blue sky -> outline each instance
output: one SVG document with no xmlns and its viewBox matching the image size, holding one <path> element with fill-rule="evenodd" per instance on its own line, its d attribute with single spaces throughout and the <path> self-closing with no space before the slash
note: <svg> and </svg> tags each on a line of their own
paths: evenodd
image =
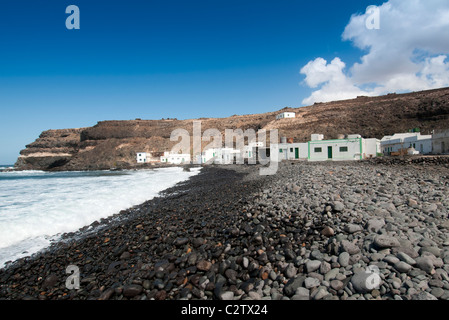
<svg viewBox="0 0 449 320">
<path fill-rule="evenodd" d="M 90 126 L 101 120 L 156 119 L 171 117 L 181 119 L 204 117 L 224 117 L 236 114 L 260 113 L 278 110 L 286 106 L 300 107 L 315 90 L 309 81 L 319 62 L 318 56 L 326 61 L 325 68 L 340 64 L 329 63 L 337 56 L 347 67 L 356 65 L 370 49 L 355 45 L 358 34 L 342 39 L 346 27 L 352 27 L 351 16 L 363 15 L 369 5 L 380 5 L 387 1 L 361 0 L 329 1 L 269 0 L 147 1 L 85 1 L 81 0 L 15 1 L 2 1 L 0 16 L 0 164 L 11 164 L 15 162 L 20 150 L 35 140 L 42 131 L 49 129 L 72 128 Z M 80 8 L 80 30 L 69 30 L 65 28 L 66 7 L 73 4 Z M 299 73 L 310 62 L 310 69 Z M 321 85 L 330 79 L 322 79 Z"/>
</svg>

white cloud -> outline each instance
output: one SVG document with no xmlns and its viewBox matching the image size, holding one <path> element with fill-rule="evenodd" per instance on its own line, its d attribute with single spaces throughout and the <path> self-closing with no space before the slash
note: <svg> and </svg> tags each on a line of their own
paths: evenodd
<svg viewBox="0 0 449 320">
<path fill-rule="evenodd" d="M 335 58 L 328 65 L 327 61 L 322 58 L 317 58 L 302 68 L 300 72 L 306 75 L 305 81 L 308 86 L 312 88 L 315 88 L 321 85 L 321 88 L 313 92 L 311 96 L 303 101 L 304 104 L 312 104 L 317 101 L 326 101 L 347 99 L 359 95 L 364 95 L 363 91 L 353 85 L 348 77 L 343 72 L 345 65 L 339 58 Z"/>
<path fill-rule="evenodd" d="M 426 58 L 422 72 L 421 78 L 425 81 L 431 84 L 432 87 L 441 87 L 446 86 L 449 82 L 449 60 L 446 64 L 444 60 L 447 60 L 447 56 L 441 55 L 433 58 Z"/>
<path fill-rule="evenodd" d="M 380 29 L 368 29 L 365 22 L 372 17 L 370 12 L 352 16 L 342 35 L 343 40 L 352 42 L 354 46 L 366 52 L 359 61 L 345 71 L 345 64 L 337 57 L 329 65 L 323 58 L 318 58 L 310 62 L 301 69 L 300 73 L 305 75 L 305 84 L 316 90 L 307 98 L 303 100 L 303 104 L 311 104 L 317 102 L 354 98 L 358 95 L 378 95 L 390 92 L 403 92 L 421 90 L 449 86 L 449 40 L 449 0 L 390 0 L 379 7 Z"/>
</svg>

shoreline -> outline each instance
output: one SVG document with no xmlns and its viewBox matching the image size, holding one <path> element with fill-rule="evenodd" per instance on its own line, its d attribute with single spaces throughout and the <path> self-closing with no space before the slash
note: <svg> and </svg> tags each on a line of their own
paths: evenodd
<svg viewBox="0 0 449 320">
<path fill-rule="evenodd" d="M 59 241 L 45 249 L 28 257 L 21 258 L 0 269 L 0 299 L 38 299 L 47 298 L 40 289 L 31 294 L 31 288 L 21 288 L 21 286 L 12 285 L 17 291 L 13 294 L 4 292 L 10 286 L 6 284 L 9 280 L 14 282 L 18 279 L 11 279 L 12 275 L 25 270 L 35 270 L 33 277 L 42 288 L 47 288 L 45 281 L 57 274 L 59 279 L 57 282 L 61 290 L 67 277 L 65 273 L 66 266 L 74 263 L 81 266 L 86 264 L 82 261 L 76 261 L 77 252 L 95 250 L 97 245 L 108 246 L 117 240 L 118 244 L 112 249 L 116 252 L 109 258 L 117 260 L 117 252 L 125 251 L 123 246 L 127 239 L 121 239 L 123 231 L 116 234 L 113 241 L 110 234 L 124 228 L 132 231 L 145 229 L 152 222 L 145 219 L 145 215 L 152 215 L 151 210 L 155 209 L 160 213 L 161 207 L 186 195 L 191 195 L 197 191 L 204 195 L 209 187 L 211 178 L 223 180 L 219 182 L 215 181 L 217 187 L 229 180 L 240 180 L 243 174 L 227 169 L 222 169 L 212 166 L 208 168 L 204 168 L 196 175 L 163 191 L 156 197 L 139 205 L 121 211 L 107 218 L 102 219 L 82 228 L 75 232 L 62 234 Z M 39 272 L 42 266 L 48 266 L 55 263 L 62 268 L 55 273 L 50 274 L 46 277 Z M 163 231 L 160 227 L 152 225 L 151 229 L 164 238 Z M 76 299 L 83 299 L 83 292 L 76 294 Z M 155 236 L 151 235 L 147 241 L 155 240 Z M 64 289 L 65 293 L 74 293 L 74 291 Z M 67 294 L 58 298 L 68 299 Z M 105 258 L 100 255 L 99 261 Z M 93 262 L 88 259 L 87 264 Z M 160 216 L 157 225 L 161 222 Z M 81 278 L 84 273 L 81 269 Z M 130 235 L 123 235 L 126 238 Z M 39 285 L 33 287 L 39 288 Z"/>
<path fill-rule="evenodd" d="M 164 191 L 158 197 L 93 224 L 80 232 L 86 236 L 78 239 L 76 233 L 66 234 L 66 241 L 53 246 L 50 250 L 31 259 L 24 259 L 0 271 L 0 299 L 148 299 L 163 300 L 208 299 L 302 300 L 403 299 L 449 299 L 449 239 L 445 237 L 449 229 L 448 168 L 446 164 L 422 163 L 413 165 L 362 163 L 315 163 L 283 162 L 275 176 L 258 176 L 258 166 L 207 166 L 188 180 Z M 68 290 L 64 284 L 67 277 L 65 270 L 69 264 L 80 268 L 81 290 Z M 379 288 L 364 288 L 367 266 L 376 266 L 380 273 Z"/>
<path fill-rule="evenodd" d="M 13 165 L 7 168 L 0 168 L 0 172 L 28 171 L 32 170 L 48 172 L 61 172 L 84 171 L 116 171 L 133 170 L 150 169 L 174 167 L 181 167 L 185 168 L 198 167 L 203 167 L 205 164 L 195 164 L 191 163 L 181 164 L 171 164 L 159 162 L 150 162 L 138 164 L 136 163 L 123 165 L 119 167 L 111 167 L 85 168 L 64 168 L 57 167 L 50 169 L 43 169 L 17 168 Z M 445 163 L 449 164 L 449 154 L 425 154 L 423 155 L 413 155 L 391 156 L 387 156 L 377 157 L 370 159 L 361 160 L 362 162 L 366 162 L 378 164 L 400 164 L 429 163 L 435 162 L 443 164 Z M 283 160 L 288 162 L 289 161 L 311 163 L 326 163 L 329 161 L 316 161 L 310 162 L 306 160 Z M 353 161 L 351 160 L 347 160 L 343 161 L 336 161 L 330 163 L 337 163 L 341 162 L 344 163 Z"/>
<path fill-rule="evenodd" d="M 67 234 L 75 234 L 82 235 L 81 230 L 88 230 L 91 225 L 99 225 L 98 221 L 105 221 L 109 217 L 117 217 L 119 212 L 139 205 L 158 195 L 166 189 L 200 172 L 201 168 L 184 169 L 179 167 L 114 171 L 73 171 L 59 172 L 27 171 L 2 174 L 0 178 L 2 185 L 2 194 L 7 206 L 1 210 L 3 215 L 2 229 L 5 230 L 1 242 L 3 247 L 0 253 L 0 268 L 6 267 L 5 263 L 10 264 L 22 257 L 28 257 L 44 250 L 63 239 L 67 238 Z M 30 191 L 26 195 L 15 192 L 23 187 Z M 19 217 L 12 220 L 7 219 L 9 213 Z M 58 184 L 58 191 L 51 187 Z M 22 203 L 18 207 L 14 203 Z"/>
<path fill-rule="evenodd" d="M 66 169 L 68 168 L 60 169 L 56 168 L 48 169 L 32 169 L 26 168 L 20 169 L 13 166 L 6 168 L 0 168 L 0 172 L 11 172 L 32 171 L 55 172 L 80 172 L 87 171 L 85 172 L 96 171 L 116 171 L 137 170 L 154 169 L 176 167 L 189 168 L 196 167 L 200 167 L 203 165 L 193 164 L 173 164 L 151 163 L 141 164 L 131 165 L 120 167 L 115 167 L 109 168 L 105 167 L 101 168 L 77 169 Z"/>
</svg>

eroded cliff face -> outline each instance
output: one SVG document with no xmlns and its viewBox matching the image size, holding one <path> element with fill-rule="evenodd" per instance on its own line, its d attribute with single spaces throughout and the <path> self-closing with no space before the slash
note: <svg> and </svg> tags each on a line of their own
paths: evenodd
<svg viewBox="0 0 449 320">
<path fill-rule="evenodd" d="M 18 169 L 27 170 L 47 170 L 63 166 L 68 163 L 71 159 L 78 151 L 80 140 L 80 134 L 83 129 L 72 129 L 50 130 L 42 132 L 38 139 L 26 146 L 26 149 L 22 150 L 15 165 Z"/>
<path fill-rule="evenodd" d="M 52 130 L 44 131 L 36 141 L 26 146 L 26 149 L 21 151 L 15 166 L 18 170 L 101 170 L 115 168 L 130 168 L 136 166 L 136 152 L 144 152 L 151 153 L 156 161 L 163 154 L 156 149 L 150 146 L 155 144 L 160 146 L 163 138 L 156 136 L 147 138 L 138 136 L 130 138 L 116 138 L 114 133 L 109 131 L 110 127 L 106 123 L 96 125 L 104 128 L 107 135 L 100 138 L 92 139 L 85 139 L 85 132 L 92 128 Z M 124 127 L 127 127 L 125 120 L 123 122 Z"/>
<path fill-rule="evenodd" d="M 405 132 L 413 128 L 420 128 L 422 133 L 427 134 L 436 129 L 449 128 L 449 88 L 403 94 L 393 94 L 377 97 L 360 97 L 356 99 L 317 104 L 300 108 L 285 108 L 281 111 L 296 111 L 296 118 L 290 119 L 274 120 L 279 111 L 260 114 L 233 116 L 226 118 L 205 118 L 195 119 L 201 122 L 201 132 L 212 128 L 220 131 L 224 142 L 225 129 L 252 129 L 256 131 L 260 129 L 279 129 L 279 137 L 283 136 L 293 138 L 295 142 L 307 142 L 313 133 L 321 133 L 328 139 L 336 138 L 340 134 L 360 134 L 364 137 L 373 137 L 378 138 L 398 132 Z M 152 154 L 154 160 L 158 160 L 164 151 L 170 150 L 178 141 L 170 141 L 170 134 L 176 129 L 184 129 L 192 136 L 193 120 L 170 120 L 144 120 L 102 121 L 93 127 L 73 129 L 51 130 L 44 131 L 38 139 L 22 150 L 16 164 L 17 169 L 52 170 L 87 170 L 136 167 L 136 152 L 146 152 Z M 201 148 L 207 146 L 210 142 L 204 141 Z"/>
</svg>

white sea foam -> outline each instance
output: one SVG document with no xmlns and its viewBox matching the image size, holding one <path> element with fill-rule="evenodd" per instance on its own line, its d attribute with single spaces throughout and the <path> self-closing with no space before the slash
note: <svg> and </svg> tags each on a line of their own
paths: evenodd
<svg viewBox="0 0 449 320">
<path fill-rule="evenodd" d="M 200 169 L 196 167 L 189 172 L 183 172 L 182 168 L 174 167 L 151 170 L 130 171 L 116 172 L 79 172 L 60 173 L 30 172 L 10 172 L 0 173 L 0 269 L 7 261 L 30 255 L 46 247 L 53 241 L 58 239 L 58 235 L 67 232 L 72 232 L 95 221 L 112 215 L 122 210 L 142 203 L 153 198 L 160 192 L 198 173 Z"/>
</svg>

